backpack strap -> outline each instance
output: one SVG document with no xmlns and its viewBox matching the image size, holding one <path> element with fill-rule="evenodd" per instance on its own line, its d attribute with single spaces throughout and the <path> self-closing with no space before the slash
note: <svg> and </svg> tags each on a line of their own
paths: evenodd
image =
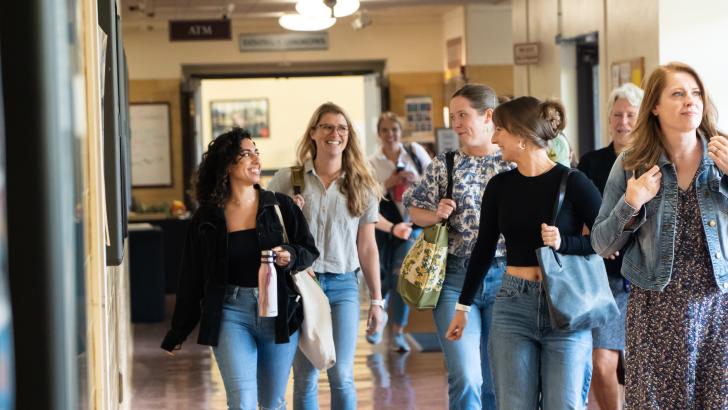
<svg viewBox="0 0 728 410">
<path fill-rule="evenodd" d="M 403 146 L 406 151 L 412 160 L 417 170 L 419 175 L 422 175 L 423 173 L 422 165 L 417 154 L 416 156 L 412 147 L 412 143 L 407 143 L 403 145 Z"/>
<path fill-rule="evenodd" d="M 290 168 L 291 170 L 291 183 L 293 190 L 294 195 L 301 195 L 305 187 L 304 175 L 304 171 L 302 166 L 295 166 Z"/>
</svg>

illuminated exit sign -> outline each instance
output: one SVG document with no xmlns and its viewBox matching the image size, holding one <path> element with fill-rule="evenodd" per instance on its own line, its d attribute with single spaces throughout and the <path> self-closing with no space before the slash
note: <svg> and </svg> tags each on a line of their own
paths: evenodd
<svg viewBox="0 0 728 410">
<path fill-rule="evenodd" d="M 185 20 L 183 21 L 169 21 L 169 29 L 170 41 L 194 41 L 217 40 L 231 40 L 231 29 L 230 20 Z"/>
</svg>

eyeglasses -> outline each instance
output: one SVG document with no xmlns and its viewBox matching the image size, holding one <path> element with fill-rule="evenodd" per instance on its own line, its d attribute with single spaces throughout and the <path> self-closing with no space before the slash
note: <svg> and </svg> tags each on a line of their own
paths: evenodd
<svg viewBox="0 0 728 410">
<path fill-rule="evenodd" d="M 328 134 L 335 130 L 339 136 L 345 136 L 348 134 L 349 130 L 347 126 L 343 125 L 337 125 L 327 124 L 323 123 L 325 124 L 319 124 L 315 127 L 323 131 Z"/>
<path fill-rule="evenodd" d="M 254 156 L 258 158 L 260 158 L 260 153 L 258 149 L 256 149 L 253 151 L 245 149 L 238 154 L 238 160 L 243 159 L 250 159 Z"/>
</svg>

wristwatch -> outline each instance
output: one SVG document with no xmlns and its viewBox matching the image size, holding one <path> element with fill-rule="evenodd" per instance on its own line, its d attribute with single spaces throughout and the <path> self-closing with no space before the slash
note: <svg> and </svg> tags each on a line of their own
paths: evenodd
<svg viewBox="0 0 728 410">
<path fill-rule="evenodd" d="M 370 304 L 372 306 L 378 306 L 384 309 L 384 300 L 382 299 L 371 299 Z"/>
</svg>

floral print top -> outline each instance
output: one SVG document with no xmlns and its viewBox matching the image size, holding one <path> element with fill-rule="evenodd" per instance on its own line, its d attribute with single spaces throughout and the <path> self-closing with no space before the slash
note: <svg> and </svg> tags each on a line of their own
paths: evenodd
<svg viewBox="0 0 728 410">
<path fill-rule="evenodd" d="M 467 155 L 460 149 L 455 155 L 453 173 L 453 198 L 457 205 L 455 210 L 449 218 L 450 228 L 448 238 L 448 253 L 463 257 L 468 257 L 472 251 L 478 235 L 482 198 L 486 185 L 491 178 L 499 173 L 513 169 L 515 165 L 503 160 L 500 151 L 484 157 Z M 424 173 L 418 184 L 411 186 L 405 193 L 403 198 L 404 206 L 422 208 L 436 212 L 440 199 L 446 195 L 447 181 L 447 174 L 445 162 L 445 153 L 436 156 Z M 505 243 L 502 235 L 498 243 L 495 257 L 505 257 Z"/>
</svg>

